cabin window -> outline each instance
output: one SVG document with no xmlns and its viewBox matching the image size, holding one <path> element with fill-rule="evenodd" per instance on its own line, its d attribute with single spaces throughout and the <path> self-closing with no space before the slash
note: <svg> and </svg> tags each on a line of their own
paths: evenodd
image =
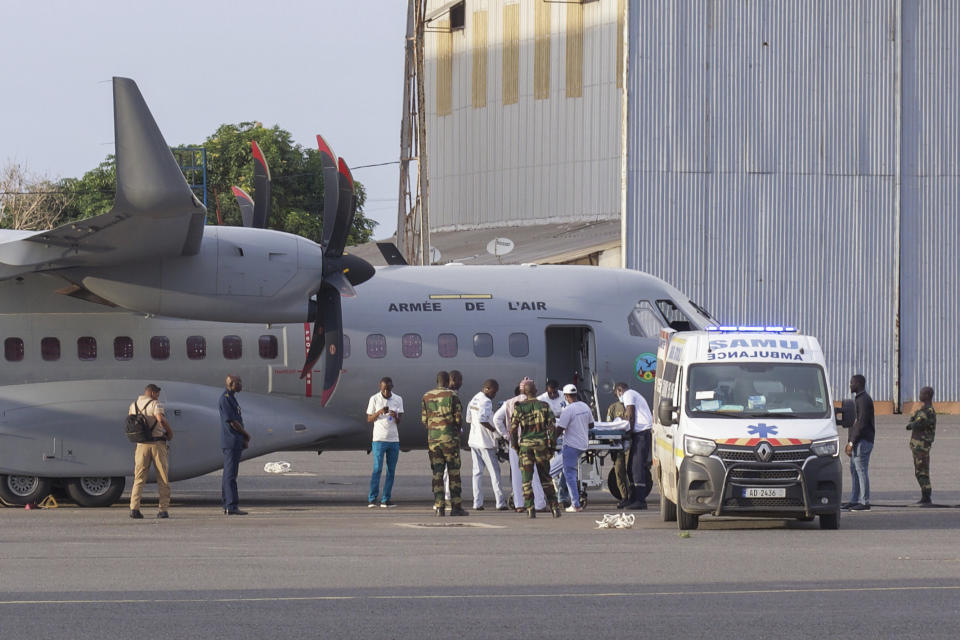
<svg viewBox="0 0 960 640">
<path fill-rule="evenodd" d="M 457 336 L 454 334 L 448 333 L 438 334 L 438 352 L 441 357 L 449 358 L 456 357 L 458 352 L 458 345 Z"/>
<path fill-rule="evenodd" d="M 205 358 L 206 354 L 206 339 L 202 336 L 189 336 L 186 340 L 186 348 L 188 360 L 201 360 Z"/>
<path fill-rule="evenodd" d="M 275 335 L 261 335 L 258 340 L 259 354 L 262 359 L 275 359 L 278 355 L 278 341 Z"/>
<path fill-rule="evenodd" d="M 343 358 L 345 359 L 350 357 L 351 349 L 351 344 L 350 339 L 348 335 L 344 334 L 343 337 Z"/>
<path fill-rule="evenodd" d="M 93 337 L 87 336 L 78 338 L 77 342 L 78 354 L 78 358 L 82 361 L 89 361 L 96 360 L 97 356 L 97 346 L 96 339 Z"/>
<path fill-rule="evenodd" d="M 666 299 L 656 300 L 657 306 L 666 319 L 670 327 L 677 331 L 689 331 L 693 328 L 690 320 L 677 306 L 672 300 Z"/>
<path fill-rule="evenodd" d="M 480 357 L 489 357 L 493 355 L 493 338 L 491 334 L 487 333 L 478 333 L 474 335 L 473 342 L 473 347 L 475 356 Z"/>
<path fill-rule="evenodd" d="M 12 362 L 18 362 L 23 360 L 24 356 L 24 343 L 22 339 L 13 337 L 5 338 L 5 360 Z"/>
<path fill-rule="evenodd" d="M 46 337 L 41 340 L 41 356 L 44 361 L 56 361 L 60 359 L 61 352 L 59 339 L 54 337 Z"/>
<path fill-rule="evenodd" d="M 419 358 L 422 354 L 422 340 L 419 334 L 410 333 L 402 335 L 402 352 L 404 357 L 411 358 Z"/>
<path fill-rule="evenodd" d="M 386 355 L 386 339 L 384 335 L 380 334 L 369 334 L 366 339 L 366 349 L 368 358 L 377 359 L 384 358 Z"/>
<path fill-rule="evenodd" d="M 152 336 L 150 342 L 150 346 L 151 358 L 155 360 L 165 360 L 169 358 L 170 354 L 170 342 L 168 337 L 164 336 Z"/>
<path fill-rule="evenodd" d="M 525 357 L 529 355 L 529 340 L 527 334 L 523 333 L 511 333 L 508 340 L 508 344 L 510 355 L 514 357 Z"/>
<path fill-rule="evenodd" d="M 223 336 L 222 345 L 223 356 L 225 359 L 232 360 L 240 359 L 242 356 L 242 341 L 240 337 L 236 335 Z"/>
<path fill-rule="evenodd" d="M 133 341 L 131 337 L 121 336 L 114 339 L 114 351 L 115 359 L 121 361 L 128 361 L 133 358 L 134 350 Z"/>
<path fill-rule="evenodd" d="M 644 337 L 658 337 L 660 329 L 665 326 L 661 315 L 656 310 L 650 302 L 646 300 L 639 300 L 628 316 L 628 328 L 631 336 Z"/>
</svg>

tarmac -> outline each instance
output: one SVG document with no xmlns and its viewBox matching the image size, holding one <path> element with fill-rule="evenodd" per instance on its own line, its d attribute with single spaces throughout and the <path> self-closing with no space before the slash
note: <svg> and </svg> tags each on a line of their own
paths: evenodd
<svg viewBox="0 0 960 640">
<path fill-rule="evenodd" d="M 595 521 L 616 510 L 613 498 L 599 490 L 591 491 L 587 511 L 554 519 L 492 510 L 486 476 L 487 510 L 470 510 L 470 458 L 464 462 L 465 505 L 472 513 L 466 518 L 433 518 L 429 468 L 424 450 L 401 453 L 392 509 L 366 508 L 371 460 L 364 452 L 279 453 L 242 463 L 239 484 L 244 517 L 222 515 L 218 473 L 174 484 L 170 520 L 155 520 L 155 487 L 147 486 L 143 520 L 130 520 L 125 501 L 106 509 L 83 509 L 66 504 L 51 510 L 0 509 L 0 638 L 334 638 L 484 638 L 520 635 L 526 638 L 632 637 L 729 638 L 956 638 L 960 632 L 960 416 L 941 416 L 932 455 L 933 509 L 913 506 L 920 494 L 913 473 L 904 415 L 878 418 L 878 438 L 870 466 L 872 510 L 843 514 L 839 531 L 822 531 L 816 522 L 703 517 L 700 528 L 683 538 L 673 523 L 660 522 L 656 493 L 630 529 L 598 529 Z M 292 470 L 281 475 L 264 472 L 265 463 L 290 461 Z"/>
</svg>

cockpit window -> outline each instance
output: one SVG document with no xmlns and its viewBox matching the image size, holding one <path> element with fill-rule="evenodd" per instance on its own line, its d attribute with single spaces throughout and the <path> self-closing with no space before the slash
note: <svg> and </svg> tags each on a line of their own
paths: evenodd
<svg viewBox="0 0 960 640">
<path fill-rule="evenodd" d="M 647 337 L 657 337 L 661 328 L 665 326 L 664 318 L 654 307 L 651 302 L 644 300 L 640 300 L 628 316 L 628 325 L 630 336 Z"/>
<path fill-rule="evenodd" d="M 719 324 L 719 321 L 707 310 L 703 307 L 692 300 L 688 300 L 689 304 L 701 315 L 707 320 L 715 324 Z"/>
<path fill-rule="evenodd" d="M 686 316 L 672 300 L 666 299 L 661 299 L 656 301 L 656 305 L 666 319 L 670 327 L 677 331 L 689 331 L 693 329 L 692 321 Z"/>
</svg>

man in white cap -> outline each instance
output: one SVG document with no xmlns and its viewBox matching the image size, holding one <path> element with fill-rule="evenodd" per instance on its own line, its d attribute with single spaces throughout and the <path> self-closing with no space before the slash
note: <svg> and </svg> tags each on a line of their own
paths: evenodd
<svg viewBox="0 0 960 640">
<path fill-rule="evenodd" d="M 558 432 L 562 433 L 563 439 L 562 455 L 564 475 L 571 499 L 571 506 L 566 509 L 567 512 L 578 512 L 583 511 L 579 494 L 578 467 L 580 456 L 588 449 L 589 429 L 594 426 L 593 416 L 589 407 L 586 403 L 578 400 L 578 392 L 576 386 L 572 384 L 566 384 L 562 390 L 566 403 L 556 424 Z"/>
<path fill-rule="evenodd" d="M 528 377 L 524 377 L 515 391 L 515 396 L 505 401 L 494 415 L 494 425 L 502 438 L 509 440 L 509 426 L 511 422 L 514 408 L 517 403 L 526 399 L 526 395 L 522 391 L 525 384 L 533 381 Z M 521 474 L 518 453 L 512 447 L 508 447 L 509 461 L 511 472 L 511 480 L 514 505 L 516 512 L 525 513 Z M 533 474 L 532 485 L 535 501 L 535 510 L 546 511 L 546 501 L 542 486 L 537 475 Z"/>
</svg>

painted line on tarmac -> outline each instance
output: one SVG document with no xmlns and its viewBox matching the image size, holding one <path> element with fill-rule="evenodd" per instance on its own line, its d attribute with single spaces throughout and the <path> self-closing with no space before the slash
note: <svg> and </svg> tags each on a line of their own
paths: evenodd
<svg viewBox="0 0 960 640">
<path fill-rule="evenodd" d="M 337 596 L 286 596 L 264 597 L 198 598 L 150 599 L 101 599 L 51 600 L 0 600 L 0 606 L 35 605 L 118 604 L 186 604 L 284 602 L 356 601 L 369 600 L 414 600 L 521 599 L 590 598 L 627 598 L 650 597 L 761 595 L 781 594 L 822 593 L 913 592 L 960 591 L 960 584 L 939 586 L 892 587 L 857 587 L 735 590 L 691 591 L 564 593 L 516 594 L 452 594 Z"/>
</svg>

